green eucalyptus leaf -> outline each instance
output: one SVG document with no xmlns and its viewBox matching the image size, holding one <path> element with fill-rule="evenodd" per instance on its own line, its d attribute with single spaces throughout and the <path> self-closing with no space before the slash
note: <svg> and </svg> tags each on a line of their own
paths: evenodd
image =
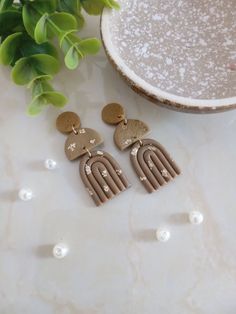
<svg viewBox="0 0 236 314">
<path fill-rule="evenodd" d="M 36 88 L 36 85 L 37 87 L 39 83 L 48 81 L 52 79 L 53 78 L 52 75 L 40 75 L 31 80 L 27 86 L 27 88 L 32 88 L 32 89 Z"/>
<path fill-rule="evenodd" d="M 60 66 L 59 61 L 53 57 L 49 55 L 45 54 L 37 54 L 39 55 L 34 55 L 30 57 L 27 58 L 30 58 L 32 60 L 35 67 L 41 74 L 46 74 L 53 75 L 57 73 L 58 73 Z"/>
<path fill-rule="evenodd" d="M 52 104 L 54 106 L 59 108 L 64 107 L 64 106 L 67 102 L 68 101 L 66 97 L 61 93 L 54 91 L 49 91 L 42 94 L 46 99 L 48 103 L 48 104 Z"/>
<path fill-rule="evenodd" d="M 118 2 L 114 0 L 103 0 L 105 6 L 109 8 L 119 10 L 120 8 L 120 6 Z"/>
<path fill-rule="evenodd" d="M 24 4 L 22 14 L 23 18 L 23 22 L 26 30 L 31 37 L 34 38 L 34 31 L 37 23 L 41 17 L 44 13 L 53 13 L 56 9 L 56 0 L 42 0 L 38 1 L 30 1 L 25 3 L 27 4 Z"/>
<path fill-rule="evenodd" d="M 58 0 L 58 10 L 62 12 L 65 12 L 70 13 L 76 17 L 78 26 L 78 29 L 80 29 L 83 27 L 84 23 L 84 19 L 81 13 L 81 5 L 80 0 Z"/>
<path fill-rule="evenodd" d="M 34 30 L 37 23 L 40 18 L 40 14 L 34 9 L 30 3 L 28 3 L 24 5 L 22 13 L 23 21 L 25 28 L 29 35 L 33 38 L 34 38 Z"/>
<path fill-rule="evenodd" d="M 33 3 L 34 8 L 38 10 L 42 13 L 52 13 L 56 10 L 57 6 L 57 0 L 34 0 Z"/>
<path fill-rule="evenodd" d="M 21 13 L 15 10 L 8 10 L 0 13 L 0 36 L 10 32 L 12 31 L 18 26 L 22 24 L 22 18 Z"/>
<path fill-rule="evenodd" d="M 81 0 L 81 3 L 83 8 L 88 14 L 93 15 L 97 15 L 101 14 L 102 11 L 104 7 L 104 4 L 102 0 Z"/>
<path fill-rule="evenodd" d="M 46 81 L 51 80 L 53 78 L 52 75 L 44 74 L 45 75 L 41 75 L 36 78 L 32 81 L 32 83 L 38 81 L 38 80 L 43 81 L 41 80 Z"/>
<path fill-rule="evenodd" d="M 31 57 L 25 57 L 27 58 L 22 58 L 18 60 L 12 70 L 12 78 L 15 83 L 19 85 L 24 85 L 29 83 L 29 82 L 40 74 L 34 66 L 34 65 L 32 62 Z"/>
<path fill-rule="evenodd" d="M 17 60 L 23 57 L 39 54 L 46 54 L 50 55 L 58 60 L 58 56 L 56 48 L 49 42 L 41 44 L 37 44 L 32 38 L 25 34 L 18 32 L 7 37 L 3 42 L 0 47 L 0 62 L 6 65 L 14 65 Z"/>
<path fill-rule="evenodd" d="M 85 21 L 83 15 L 81 13 L 77 13 L 75 16 L 77 20 L 78 30 L 82 29 L 83 25 L 84 27 Z"/>
<path fill-rule="evenodd" d="M 32 101 L 28 107 L 27 112 L 30 116 L 34 116 L 39 114 L 43 109 L 46 105 L 51 104 L 56 107 L 62 108 L 67 102 L 67 98 L 62 94 L 58 92 L 54 91 L 50 91 L 48 92 L 44 92 L 39 95 L 35 96 Z"/>
<path fill-rule="evenodd" d="M 58 59 L 58 55 L 57 50 L 51 43 L 47 42 L 42 44 L 37 44 L 31 37 L 27 37 L 21 46 L 21 50 L 20 48 L 23 57 L 25 57 L 37 54 L 46 54 L 50 55 L 55 58 Z"/>
<path fill-rule="evenodd" d="M 81 55 L 79 54 L 77 49 L 76 46 L 71 46 L 66 55 L 64 60 L 66 65 L 68 69 L 73 70 L 79 65 L 79 61 L 81 60 Z"/>
<path fill-rule="evenodd" d="M 37 96 L 33 98 L 27 109 L 27 111 L 28 115 L 33 116 L 35 116 L 39 114 L 43 109 L 46 104 L 47 106 L 47 101 L 43 97 Z"/>
<path fill-rule="evenodd" d="M 44 91 L 45 93 L 46 91 L 49 92 L 54 91 L 53 87 L 51 85 L 48 81 L 48 78 L 44 78 L 46 77 L 39 79 L 41 80 L 41 84 L 42 88 Z"/>
<path fill-rule="evenodd" d="M 43 76 L 40 76 L 35 79 L 32 84 L 32 93 L 33 99 L 36 96 L 40 95 L 45 92 L 54 91 L 53 87 L 51 85 L 47 80 L 47 77 Z"/>
<path fill-rule="evenodd" d="M 116 1 L 112 0 L 81 0 L 81 3 L 83 8 L 88 14 L 93 15 L 97 15 L 101 14 L 104 7 L 112 8 L 115 9 L 119 9 L 120 7 L 118 3 Z"/>
<path fill-rule="evenodd" d="M 59 69 L 59 64 L 58 60 L 53 57 L 49 55 L 40 54 L 38 55 L 34 55 L 29 57 L 25 57 L 18 60 L 12 70 L 12 78 L 15 83 L 19 85 L 23 85 L 27 84 L 39 75 L 46 74 L 52 75 L 57 73 Z"/>
<path fill-rule="evenodd" d="M 37 23 L 34 32 L 34 36 L 36 43 L 41 44 L 47 41 L 47 25 L 48 13 L 44 13 Z"/>
<path fill-rule="evenodd" d="M 13 4 L 13 0 L 0 0 L 0 12 L 1 12 L 8 9 Z"/>
<path fill-rule="evenodd" d="M 57 12 L 50 15 L 50 19 L 60 30 L 65 31 L 73 29 L 77 29 L 78 25 L 77 24 L 76 18 L 71 14 L 67 13 Z M 54 27 L 49 24 L 51 29 L 52 28 Z"/>
<path fill-rule="evenodd" d="M 60 11 L 67 12 L 73 14 L 75 14 L 81 11 L 81 7 L 80 0 L 58 0 L 58 10 Z"/>
<path fill-rule="evenodd" d="M 7 37 L 3 42 L 0 47 L 0 62 L 5 65 L 10 65 L 13 61 L 18 48 L 19 48 L 19 44 L 23 36 L 21 32 L 17 32 L 19 33 L 15 33 Z"/>
<path fill-rule="evenodd" d="M 96 54 L 99 50 L 101 46 L 101 42 L 98 39 L 94 38 L 88 38 L 80 41 L 78 45 L 79 50 L 81 51 L 83 55 L 90 54 Z"/>
</svg>

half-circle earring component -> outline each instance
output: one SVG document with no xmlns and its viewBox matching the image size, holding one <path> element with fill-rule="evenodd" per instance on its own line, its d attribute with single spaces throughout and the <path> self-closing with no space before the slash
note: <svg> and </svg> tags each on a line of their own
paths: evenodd
<svg viewBox="0 0 236 314">
<path fill-rule="evenodd" d="M 99 133 L 93 129 L 80 127 L 80 119 L 77 114 L 70 112 L 64 112 L 57 117 L 56 126 L 59 131 L 63 133 L 70 133 L 65 143 L 65 153 L 68 159 L 71 161 L 83 156 L 80 165 L 80 172 L 81 178 L 89 194 L 92 198 L 97 206 L 99 206 L 112 198 L 121 192 L 127 189 L 130 185 L 127 179 L 119 165 L 112 156 L 102 150 L 90 151 L 104 142 Z"/>
<path fill-rule="evenodd" d="M 143 121 L 131 119 L 126 119 L 124 109 L 120 104 L 112 103 L 105 106 L 102 111 L 102 117 L 103 121 L 109 124 L 117 124 L 114 135 L 114 141 L 117 147 L 122 151 L 129 147 L 131 147 L 130 157 L 132 165 L 140 180 L 148 192 L 151 193 L 167 183 L 181 173 L 179 168 L 162 145 L 153 139 L 143 139 L 149 132 L 149 128 Z"/>
</svg>

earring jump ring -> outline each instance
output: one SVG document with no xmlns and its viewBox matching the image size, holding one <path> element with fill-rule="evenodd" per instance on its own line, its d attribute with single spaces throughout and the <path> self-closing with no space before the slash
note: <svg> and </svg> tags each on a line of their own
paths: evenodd
<svg viewBox="0 0 236 314">
<path fill-rule="evenodd" d="M 85 149 L 87 152 L 90 158 L 91 156 L 92 158 L 92 155 L 90 151 L 86 146 Z"/>
<path fill-rule="evenodd" d="M 79 134 L 78 133 L 78 130 L 77 132 L 73 123 L 72 128 L 72 130 L 75 135 Z"/>
<path fill-rule="evenodd" d="M 143 144 L 143 143 L 141 139 L 138 139 L 138 141 L 141 147 Z"/>
</svg>

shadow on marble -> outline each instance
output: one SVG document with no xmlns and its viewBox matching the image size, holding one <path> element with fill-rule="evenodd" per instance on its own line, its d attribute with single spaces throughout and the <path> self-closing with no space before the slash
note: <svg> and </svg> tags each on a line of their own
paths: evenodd
<svg viewBox="0 0 236 314">
<path fill-rule="evenodd" d="M 46 245 L 42 245 L 37 247 L 36 252 L 36 256 L 40 258 L 51 258 L 52 256 L 53 245 L 52 244 L 48 244 Z"/>
<path fill-rule="evenodd" d="M 49 173 L 50 171 L 53 172 L 53 170 L 52 170 L 47 169 L 44 164 L 44 160 L 42 159 L 40 160 L 34 160 L 27 163 L 27 168 L 32 171 L 35 172 L 45 172 Z M 56 166 L 58 167 L 54 169 L 54 170 L 58 170 L 56 169 L 60 166 Z"/>
<path fill-rule="evenodd" d="M 35 161 L 30 161 L 28 164 L 29 169 L 33 171 L 46 171 L 44 172 L 48 171 L 44 166 L 43 162 L 41 161 L 43 160 L 33 160 Z"/>
<path fill-rule="evenodd" d="M 134 240 L 141 242 L 152 242 L 157 241 L 156 238 L 156 229 L 150 228 L 152 229 L 143 229 L 134 231 L 133 234 Z"/>
<path fill-rule="evenodd" d="M 137 194 L 146 196 L 148 195 L 146 190 L 142 184 L 140 184 L 139 180 L 138 182 L 138 177 L 135 177 L 133 181 L 129 182 L 131 183 L 131 189 L 133 189 L 133 194 L 135 195 L 139 195 Z M 134 181 L 137 179 L 137 182 Z"/>
<path fill-rule="evenodd" d="M 186 213 L 176 213 L 171 215 L 170 215 L 168 219 L 168 223 L 176 225 L 183 225 L 188 223 L 188 214 Z"/>
<path fill-rule="evenodd" d="M 6 201 L 10 202 L 9 201 L 13 202 L 17 200 L 18 198 L 18 192 L 13 190 L 14 191 L 10 190 L 12 191 L 4 191 L 0 193 L 0 200 L 2 201 Z"/>
</svg>

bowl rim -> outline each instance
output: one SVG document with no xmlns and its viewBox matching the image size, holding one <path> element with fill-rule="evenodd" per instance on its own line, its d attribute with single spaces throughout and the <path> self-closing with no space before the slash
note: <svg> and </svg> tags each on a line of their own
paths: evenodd
<svg viewBox="0 0 236 314">
<path fill-rule="evenodd" d="M 188 112 L 205 113 L 209 113 L 220 112 L 236 108 L 236 96 L 227 98 L 215 99 L 201 99 L 191 98 L 180 96 L 166 92 L 150 84 L 141 78 L 131 69 L 125 64 L 124 60 L 120 57 L 115 49 L 111 39 L 111 34 L 109 31 L 109 23 L 112 12 L 112 10 L 108 8 L 104 8 L 100 20 L 100 30 L 102 42 L 107 56 L 110 61 L 116 70 L 117 70 L 130 86 L 135 91 L 146 98 L 155 103 L 175 110 Z"/>
</svg>

